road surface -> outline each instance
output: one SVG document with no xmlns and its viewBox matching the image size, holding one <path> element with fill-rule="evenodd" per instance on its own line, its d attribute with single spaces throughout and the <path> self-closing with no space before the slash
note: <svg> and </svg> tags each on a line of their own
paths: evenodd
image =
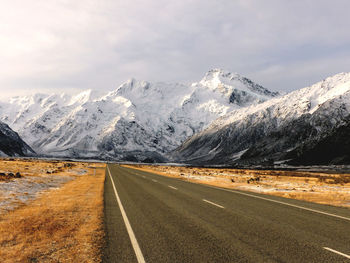
<svg viewBox="0 0 350 263">
<path fill-rule="evenodd" d="M 350 210 L 346 209 L 248 192 L 223 189 L 197 184 L 110 164 L 107 168 L 105 186 L 105 214 L 106 244 L 103 257 L 103 262 L 296 262 L 350 262 Z"/>
</svg>

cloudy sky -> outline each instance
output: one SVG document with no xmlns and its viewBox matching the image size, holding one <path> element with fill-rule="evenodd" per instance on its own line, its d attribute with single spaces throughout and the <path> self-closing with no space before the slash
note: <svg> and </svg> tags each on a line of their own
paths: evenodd
<svg viewBox="0 0 350 263">
<path fill-rule="evenodd" d="M 2 97 L 37 92 L 71 92 L 84 89 L 112 90 L 130 77 L 149 81 L 184 82 L 192 82 L 200 80 L 209 69 L 220 68 L 239 73 L 272 90 L 289 91 L 307 86 L 336 73 L 350 71 L 350 21 L 349 17 L 350 1 L 346 0 L 284 0 L 180 0 L 176 1 L 160 0 L 54 0 L 0 0 L 0 89 Z"/>
</svg>

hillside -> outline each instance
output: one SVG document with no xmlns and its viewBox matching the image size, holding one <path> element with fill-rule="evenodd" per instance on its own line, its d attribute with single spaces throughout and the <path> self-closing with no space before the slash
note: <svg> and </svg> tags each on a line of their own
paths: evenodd
<svg viewBox="0 0 350 263">
<path fill-rule="evenodd" d="M 242 165 L 280 163 L 303 155 L 303 147 L 307 149 L 306 145 L 316 145 L 330 135 L 334 129 L 344 125 L 344 121 L 348 120 L 350 113 L 350 73 L 341 73 L 303 89 L 292 92 L 284 96 L 242 109 L 235 110 L 214 121 L 207 129 L 195 135 L 178 148 L 172 155 L 177 161 L 198 164 L 213 164 Z M 323 150 L 321 154 L 328 153 Z"/>
<path fill-rule="evenodd" d="M 0 156 L 21 156 L 34 155 L 35 153 L 19 136 L 17 133 L 10 129 L 10 127 L 4 123 L 0 122 Z"/>
</svg>

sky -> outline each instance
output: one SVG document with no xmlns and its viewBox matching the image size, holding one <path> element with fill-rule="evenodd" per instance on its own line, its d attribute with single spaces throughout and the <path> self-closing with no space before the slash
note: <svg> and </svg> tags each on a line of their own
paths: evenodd
<svg viewBox="0 0 350 263">
<path fill-rule="evenodd" d="M 309 85 L 340 72 L 350 72 L 350 21 L 349 17 L 350 1 L 344 0 L 182 0 L 175 1 L 161 0 L 54 0 L 0 0 L 0 97 L 30 94 L 36 92 L 52 93 L 57 92 L 71 93 L 87 89 L 109 91 L 114 89 L 131 77 L 141 80 L 189 83 L 199 81 L 209 69 L 220 68 L 243 75 L 271 90 L 289 92 Z"/>
</svg>

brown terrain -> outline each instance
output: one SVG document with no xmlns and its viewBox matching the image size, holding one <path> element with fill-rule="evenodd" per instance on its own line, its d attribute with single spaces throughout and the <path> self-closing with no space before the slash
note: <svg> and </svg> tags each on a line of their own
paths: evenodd
<svg viewBox="0 0 350 263">
<path fill-rule="evenodd" d="M 98 163 L 51 161 L 9 158 L 0 160 L 0 258 L 2 262 L 101 262 L 101 253 L 104 243 L 103 210 L 103 196 L 106 164 Z M 315 172 L 261 170 L 205 168 L 143 165 L 131 165 L 130 167 L 188 181 L 222 187 L 262 193 L 326 204 L 346 207 L 350 207 L 350 174 L 336 174 Z"/>
<path fill-rule="evenodd" d="M 0 254 L 1 262 L 100 262 L 104 236 L 103 227 L 103 186 L 105 175 L 105 164 L 94 163 L 4 159 L 0 161 Z"/>
<path fill-rule="evenodd" d="M 216 186 L 233 189 L 243 190 L 273 195 L 319 203 L 346 207 L 350 207 L 350 174 L 336 174 L 316 172 L 287 171 L 265 170 L 231 169 L 207 168 L 184 167 L 174 166 L 139 165 L 126 165 L 130 167 L 151 172 L 166 176 L 178 178 L 183 180 Z"/>
</svg>

